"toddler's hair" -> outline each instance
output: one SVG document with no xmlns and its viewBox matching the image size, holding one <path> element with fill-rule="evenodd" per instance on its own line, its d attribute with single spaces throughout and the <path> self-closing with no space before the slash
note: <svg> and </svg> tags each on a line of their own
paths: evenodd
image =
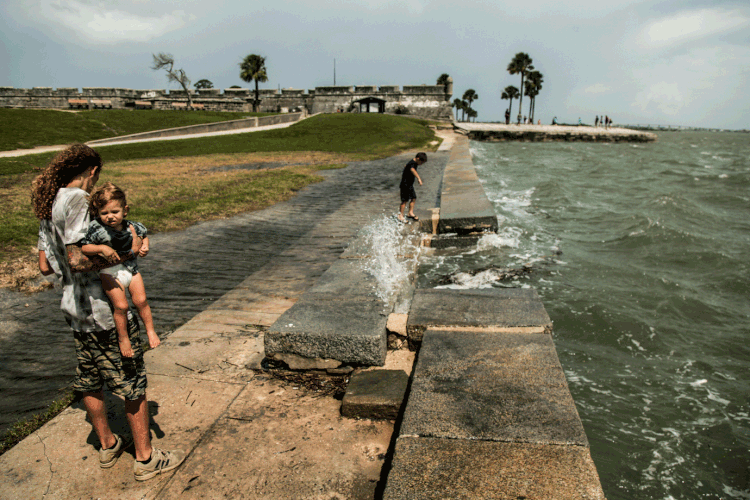
<svg viewBox="0 0 750 500">
<path fill-rule="evenodd" d="M 420 153 L 417 153 L 416 158 L 422 161 L 422 162 L 426 162 L 427 161 L 427 157 L 426 153 L 422 152 L 418 152 Z"/>
<path fill-rule="evenodd" d="M 110 201 L 115 200 L 120 202 L 123 208 L 127 205 L 125 192 L 120 188 L 110 182 L 107 182 L 92 193 L 90 200 L 90 212 L 92 216 L 98 216 L 98 210 L 107 205 Z"/>
</svg>

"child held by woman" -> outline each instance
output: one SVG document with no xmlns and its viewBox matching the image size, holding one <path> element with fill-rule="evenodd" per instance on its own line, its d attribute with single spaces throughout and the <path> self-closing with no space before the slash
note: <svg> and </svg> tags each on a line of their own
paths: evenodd
<svg viewBox="0 0 750 500">
<path fill-rule="evenodd" d="M 161 343 L 155 331 L 151 310 L 146 297 L 145 287 L 142 276 L 139 272 L 136 257 L 125 261 L 132 253 L 133 236 L 130 227 L 134 228 L 136 235 L 144 240 L 137 256 L 145 257 L 149 251 L 149 241 L 146 228 L 142 223 L 126 220 L 129 209 L 124 191 L 109 181 L 91 195 L 90 210 L 92 217 L 96 217 L 90 224 L 86 236 L 81 240 L 83 253 L 89 256 L 98 255 L 110 262 L 119 262 L 119 264 L 99 270 L 102 286 L 114 309 L 113 314 L 118 336 L 119 345 L 122 356 L 128 358 L 133 357 L 133 350 L 128 336 L 126 315 L 129 307 L 125 291 L 127 289 L 146 329 L 150 347 L 155 348 Z"/>
</svg>

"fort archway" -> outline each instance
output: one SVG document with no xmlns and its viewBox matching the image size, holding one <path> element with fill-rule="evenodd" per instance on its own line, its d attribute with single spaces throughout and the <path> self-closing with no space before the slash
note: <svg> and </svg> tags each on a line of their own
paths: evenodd
<svg viewBox="0 0 750 500">
<path fill-rule="evenodd" d="M 384 113 L 386 101 L 380 98 L 370 96 L 357 100 L 353 101 L 353 105 L 357 108 L 359 112 L 363 112 Z"/>
</svg>

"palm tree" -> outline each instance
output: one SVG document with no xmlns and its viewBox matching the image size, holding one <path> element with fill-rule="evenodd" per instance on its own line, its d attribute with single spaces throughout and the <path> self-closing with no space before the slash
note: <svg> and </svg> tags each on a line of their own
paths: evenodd
<svg viewBox="0 0 750 500">
<path fill-rule="evenodd" d="M 265 66 L 265 57 L 254 54 L 250 54 L 244 58 L 240 65 L 241 70 L 240 74 L 240 78 L 244 81 L 249 83 L 253 81 L 255 82 L 255 91 L 253 105 L 253 112 L 257 112 L 257 107 L 259 103 L 259 99 L 258 82 L 266 82 L 268 79 Z"/>
<path fill-rule="evenodd" d="M 458 98 L 453 99 L 453 107 L 456 108 L 456 121 L 458 121 L 458 112 L 462 110 L 463 108 L 463 104 L 461 100 L 457 97 Z"/>
<path fill-rule="evenodd" d="M 507 86 L 504 90 L 501 95 L 501 99 L 508 99 L 509 103 L 508 112 L 510 117 L 512 106 L 512 100 L 519 97 L 519 92 L 516 87 L 511 85 L 512 86 Z"/>
<path fill-rule="evenodd" d="M 464 104 L 465 104 L 461 99 L 455 98 L 452 104 L 453 107 L 456 108 L 456 120 L 459 121 L 458 112 L 464 110 Z"/>
<path fill-rule="evenodd" d="M 521 74 L 521 84 L 520 88 L 521 90 L 519 104 L 519 109 L 518 120 L 520 123 L 522 110 L 522 102 L 525 76 L 534 69 L 532 63 L 533 61 L 527 53 L 519 52 L 514 57 L 506 69 L 511 75 L 519 73 Z"/>
<path fill-rule="evenodd" d="M 474 118 L 474 123 L 476 120 L 477 115 L 478 117 L 478 112 L 475 110 L 471 108 L 469 108 L 467 112 L 469 119 Z"/>
<path fill-rule="evenodd" d="M 530 98 L 529 111 L 529 116 L 533 119 L 535 112 L 535 101 L 537 96 L 542 88 L 543 76 L 539 71 L 531 71 L 528 75 L 525 85 L 526 96 L 527 94 Z"/>
<path fill-rule="evenodd" d="M 478 96 L 474 89 L 469 89 L 464 92 L 462 99 L 468 102 L 467 109 L 467 113 L 471 108 L 472 110 L 471 105 L 473 101 L 478 99 Z"/>
</svg>

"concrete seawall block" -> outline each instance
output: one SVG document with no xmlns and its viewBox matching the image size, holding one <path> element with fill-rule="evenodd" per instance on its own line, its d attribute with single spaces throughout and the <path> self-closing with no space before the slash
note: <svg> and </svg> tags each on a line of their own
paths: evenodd
<svg viewBox="0 0 750 500">
<path fill-rule="evenodd" d="M 384 364 L 387 350 L 386 324 L 387 316 L 382 303 L 376 302 L 367 297 L 345 297 L 340 299 L 334 294 L 307 292 L 295 305 L 284 313 L 271 327 L 265 335 L 264 343 L 266 355 L 270 357 L 278 353 L 288 353 L 309 358 L 335 359 L 343 363 L 380 366 Z"/>
<path fill-rule="evenodd" d="M 404 437 L 400 437 L 397 442 L 392 466 L 383 498 L 387 500 L 478 499 L 507 499 L 604 500 L 604 496 L 594 464 L 587 448 L 578 446 L 550 446 L 496 442 Z"/>
<path fill-rule="evenodd" d="M 410 342 L 420 342 L 427 327 L 440 328 L 448 327 L 466 329 L 489 330 L 498 332 L 535 333 L 551 332 L 552 322 L 534 289 L 509 288 L 503 289 L 493 288 L 491 289 L 457 290 L 447 289 L 431 289 L 417 290 L 413 298 L 412 306 L 407 323 L 407 331 Z"/>
<path fill-rule="evenodd" d="M 477 175 L 472 161 L 467 138 L 458 138 L 455 143 L 448 163 L 444 171 L 440 207 L 440 218 L 437 229 L 439 234 L 448 233 L 456 233 L 460 235 L 477 232 L 486 231 L 496 232 L 498 228 L 497 218 L 492 204 L 487 197 Z"/>
<path fill-rule="evenodd" d="M 372 371 L 357 371 L 351 378 L 342 402 L 341 412 L 344 417 L 353 418 L 384 419 L 396 420 L 403 402 L 408 383 L 408 375 L 402 370 L 387 370 L 379 369 Z"/>
<path fill-rule="evenodd" d="M 537 334 L 505 334 L 427 330 L 423 341 L 401 430 L 401 435 L 546 444 L 587 446 L 588 442 L 570 392 L 551 337 Z"/>
</svg>

